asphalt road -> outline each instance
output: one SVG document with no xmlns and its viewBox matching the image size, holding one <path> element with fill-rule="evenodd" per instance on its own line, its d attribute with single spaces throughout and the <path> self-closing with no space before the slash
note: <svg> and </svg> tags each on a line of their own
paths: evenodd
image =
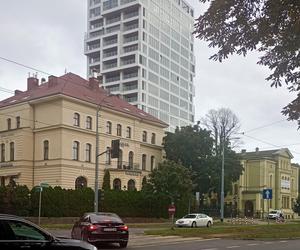
<svg viewBox="0 0 300 250">
<path fill-rule="evenodd" d="M 180 250 L 184 249 L 191 250 L 228 250 L 232 249 L 241 250 L 286 250 L 294 250 L 299 249 L 300 244 L 300 240 L 276 240 L 272 241 L 254 240 L 225 240 L 216 238 L 214 239 L 189 238 L 185 238 L 174 236 L 163 237 L 159 236 L 150 236 L 142 234 L 142 230 L 138 229 L 131 229 L 129 243 L 127 248 L 128 250 L 132 249 L 153 250 Z M 70 232 L 66 230 L 55 230 L 51 232 L 58 236 L 70 237 Z M 119 249 L 118 244 L 112 244 L 110 245 L 104 245 L 99 249 Z"/>
</svg>

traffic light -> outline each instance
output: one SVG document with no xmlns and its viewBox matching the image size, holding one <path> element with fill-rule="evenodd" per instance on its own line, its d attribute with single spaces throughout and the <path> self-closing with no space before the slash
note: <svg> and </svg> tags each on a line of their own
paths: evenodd
<svg viewBox="0 0 300 250">
<path fill-rule="evenodd" d="M 104 199 L 104 190 L 99 190 L 100 192 L 100 200 L 103 201 Z"/>
<path fill-rule="evenodd" d="M 112 140 L 111 145 L 111 158 L 119 158 L 120 144 L 120 140 L 118 139 L 114 140 Z"/>
</svg>

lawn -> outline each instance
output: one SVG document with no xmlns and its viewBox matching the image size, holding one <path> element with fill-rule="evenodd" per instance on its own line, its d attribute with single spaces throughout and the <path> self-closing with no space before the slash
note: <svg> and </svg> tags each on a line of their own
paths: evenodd
<svg viewBox="0 0 300 250">
<path fill-rule="evenodd" d="M 210 228 L 176 228 L 172 229 L 170 228 L 150 230 L 146 230 L 145 234 L 151 235 L 172 236 L 192 237 L 211 238 L 220 238 L 243 239 L 289 239 L 300 238 L 300 223 L 291 223 L 289 224 L 281 224 L 259 225 L 227 225 L 215 225 Z"/>
</svg>

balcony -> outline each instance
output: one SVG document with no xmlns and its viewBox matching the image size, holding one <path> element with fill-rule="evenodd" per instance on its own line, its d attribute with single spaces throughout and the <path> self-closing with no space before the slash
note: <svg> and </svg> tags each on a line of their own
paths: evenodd
<svg viewBox="0 0 300 250">
<path fill-rule="evenodd" d="M 117 61 L 114 62 L 106 63 L 103 64 L 103 70 L 105 70 L 117 67 Z"/>
<path fill-rule="evenodd" d="M 113 27 L 106 28 L 106 30 L 105 34 L 107 34 L 115 32 L 120 31 L 120 25 L 115 25 L 117 26 L 111 26 Z"/>
<path fill-rule="evenodd" d="M 109 10 L 118 6 L 118 0 L 109 0 L 104 2 L 103 3 L 103 11 L 105 11 Z"/>
<path fill-rule="evenodd" d="M 103 22 L 91 22 L 90 25 L 90 29 L 93 30 L 99 28 L 101 28 L 103 26 Z"/>
<path fill-rule="evenodd" d="M 135 62 L 135 56 L 129 56 L 131 57 L 126 57 L 121 59 L 121 66 L 127 65 L 130 64 L 134 64 Z"/>
<path fill-rule="evenodd" d="M 124 37 L 124 43 L 128 43 L 133 42 L 138 40 L 138 35 L 133 35 L 135 36 L 128 36 Z"/>
<path fill-rule="evenodd" d="M 104 58 L 115 56 L 119 53 L 118 52 L 117 50 L 114 50 L 106 52 L 104 50 L 103 57 Z"/>
<path fill-rule="evenodd" d="M 123 79 L 126 79 L 138 77 L 138 72 L 136 71 L 137 72 L 124 73 L 123 75 Z"/>
<path fill-rule="evenodd" d="M 114 45 L 112 44 L 117 44 L 118 42 L 117 36 L 113 37 L 115 38 L 109 39 L 104 39 L 103 45 L 105 46 Z"/>
<path fill-rule="evenodd" d="M 106 25 L 107 25 L 118 22 L 121 20 L 120 16 L 116 17 L 110 19 L 106 19 Z"/>
<path fill-rule="evenodd" d="M 130 25 L 124 25 L 123 31 L 126 32 L 124 31 L 134 30 L 132 29 L 137 29 L 138 27 L 138 23 L 134 23 Z"/>
<path fill-rule="evenodd" d="M 135 81 L 133 82 L 124 83 L 123 86 L 123 91 L 129 91 L 136 90 L 138 89 L 138 85 L 137 81 Z"/>
<path fill-rule="evenodd" d="M 105 79 L 105 83 L 109 83 L 113 82 L 120 81 L 120 75 L 117 75 L 108 77 L 106 75 Z"/>
<path fill-rule="evenodd" d="M 90 0 L 90 6 L 96 5 L 102 2 L 100 1 L 102 0 Z"/>
<path fill-rule="evenodd" d="M 121 5 L 124 5 L 132 2 L 136 2 L 136 0 L 121 0 Z"/>
<path fill-rule="evenodd" d="M 139 13 L 138 10 L 136 11 L 127 13 L 123 15 L 123 18 L 124 20 L 127 19 L 134 17 L 138 17 Z"/>
<path fill-rule="evenodd" d="M 138 50 L 138 46 L 136 43 L 135 45 L 129 46 L 123 48 L 123 53 L 127 53 L 131 52 L 136 51 Z"/>
<path fill-rule="evenodd" d="M 98 58 L 89 58 L 89 63 L 92 64 L 100 62 L 100 57 Z"/>
<path fill-rule="evenodd" d="M 122 161 L 118 161 L 117 163 L 117 167 L 118 169 L 127 170 L 140 170 L 140 168 L 139 163 L 133 163 Z"/>
</svg>

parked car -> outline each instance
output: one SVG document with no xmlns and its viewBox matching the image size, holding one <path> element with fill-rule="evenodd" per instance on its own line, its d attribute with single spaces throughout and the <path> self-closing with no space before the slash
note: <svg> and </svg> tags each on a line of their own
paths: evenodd
<svg viewBox="0 0 300 250">
<path fill-rule="evenodd" d="M 111 213 L 100 212 L 98 213 L 86 213 L 74 224 L 71 235 L 73 239 L 80 239 L 88 242 L 96 246 L 97 246 L 101 243 L 119 243 L 121 248 L 126 248 L 128 243 L 129 235 L 128 228 L 117 214 Z"/>
<path fill-rule="evenodd" d="M 4 214 L 0 214 L 0 249 L 10 250 L 15 249 L 41 249 L 45 250 L 56 249 L 62 250 L 66 249 L 87 250 L 98 250 L 95 246 L 82 241 L 70 239 L 56 237 L 50 234 L 50 233 L 31 222 L 19 217 L 12 215 Z"/>
<path fill-rule="evenodd" d="M 269 211 L 267 218 L 276 220 L 279 219 L 283 219 L 284 221 L 284 216 L 282 211 L 280 210 L 273 210 Z"/>
<path fill-rule="evenodd" d="M 209 227 L 213 225 L 213 218 L 208 216 L 209 215 L 203 214 L 194 213 L 192 214 L 188 214 L 183 217 L 175 222 L 176 226 L 181 227 L 199 227 L 204 226 Z"/>
</svg>

